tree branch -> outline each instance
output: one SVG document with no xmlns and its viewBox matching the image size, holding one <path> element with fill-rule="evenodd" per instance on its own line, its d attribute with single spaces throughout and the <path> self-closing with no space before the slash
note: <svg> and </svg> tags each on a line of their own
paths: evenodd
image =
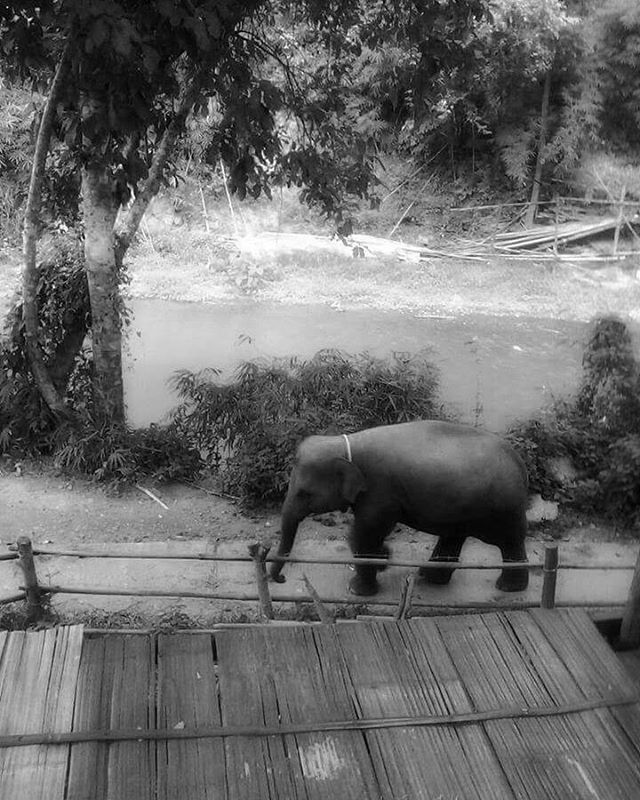
<svg viewBox="0 0 640 800">
<path fill-rule="evenodd" d="M 115 235 L 115 249 L 116 263 L 119 267 L 127 250 L 153 197 L 158 193 L 166 164 L 178 137 L 183 130 L 186 119 L 194 104 L 200 89 L 198 81 L 194 80 L 190 86 L 184 92 L 175 115 L 165 130 L 159 145 L 154 154 L 148 176 L 145 181 L 143 186 L 129 209 L 116 226 Z"/>
<path fill-rule="evenodd" d="M 52 412 L 63 416 L 68 414 L 68 410 L 50 375 L 45 363 L 45 358 L 39 339 L 39 320 L 37 296 L 39 275 L 37 264 L 37 243 L 41 202 L 43 176 L 48 152 L 56 106 L 69 71 L 72 51 L 75 41 L 75 25 L 71 26 L 61 58 L 58 65 L 42 115 L 37 138 L 26 206 L 23 235 L 24 269 L 22 283 L 22 293 L 23 297 L 22 310 L 27 355 L 32 373 L 39 391 Z"/>
</svg>

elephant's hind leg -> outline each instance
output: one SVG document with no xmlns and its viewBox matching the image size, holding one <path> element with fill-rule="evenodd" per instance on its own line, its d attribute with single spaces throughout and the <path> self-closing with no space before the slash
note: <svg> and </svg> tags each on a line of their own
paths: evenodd
<svg viewBox="0 0 640 800">
<path fill-rule="evenodd" d="M 499 544 L 504 563 L 515 562 L 527 562 L 527 558 L 525 546 L 525 540 L 527 524 L 524 512 L 521 517 L 515 521 L 511 520 L 509 524 L 505 524 L 505 530 L 508 534 L 508 541 Z M 523 591 L 527 588 L 529 580 L 529 570 L 525 567 L 517 568 L 503 569 L 496 583 L 496 588 L 502 591 L 509 592 Z"/>
<path fill-rule="evenodd" d="M 440 536 L 432 552 L 429 563 L 438 562 L 458 562 L 462 547 L 467 537 L 463 534 L 453 535 Z M 440 585 L 444 585 L 448 584 L 456 567 L 443 568 L 445 567 L 424 566 L 419 569 L 419 576 L 431 584 Z"/>
</svg>

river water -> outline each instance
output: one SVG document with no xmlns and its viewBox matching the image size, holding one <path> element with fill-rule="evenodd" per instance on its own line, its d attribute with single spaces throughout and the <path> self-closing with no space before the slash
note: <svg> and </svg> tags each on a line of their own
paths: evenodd
<svg viewBox="0 0 640 800">
<path fill-rule="evenodd" d="M 369 310 L 338 311 L 324 306 L 292 306 L 260 304 L 250 301 L 221 306 L 190 304 L 157 300 L 138 300 L 131 302 L 132 318 L 125 355 L 125 390 L 129 422 L 136 427 L 162 421 L 177 401 L 166 382 L 177 369 L 197 370 L 216 366 L 227 380 L 242 361 L 265 357 L 299 355 L 307 358 L 321 348 L 338 348 L 350 353 L 368 352 L 383 357 L 395 351 L 415 352 L 430 347 L 432 361 L 439 367 L 442 399 L 466 422 L 476 422 L 481 404 L 480 425 L 499 431 L 516 419 L 531 415 L 552 399 L 577 388 L 586 323 L 545 319 L 466 315 L 453 318 L 418 317 L 407 313 Z"/>
</svg>

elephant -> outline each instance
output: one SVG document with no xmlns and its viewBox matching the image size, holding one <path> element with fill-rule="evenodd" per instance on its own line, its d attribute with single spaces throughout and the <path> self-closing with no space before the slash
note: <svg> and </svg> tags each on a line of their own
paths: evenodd
<svg viewBox="0 0 640 800">
<path fill-rule="evenodd" d="M 371 428 L 347 435 L 309 436 L 298 447 L 281 514 L 280 542 L 270 569 L 270 578 L 283 583 L 283 559 L 291 553 L 299 523 L 309 515 L 352 508 L 354 518 L 348 538 L 354 557 L 388 558 L 390 554 L 383 541 L 399 523 L 439 537 L 428 562 L 456 563 L 468 535 L 500 548 L 503 562 L 526 562 L 525 538 L 527 531 L 528 481 L 526 467 L 511 446 L 497 435 L 452 422 L 421 420 Z M 379 565 L 357 564 L 348 588 L 353 594 L 367 596 L 377 594 Z M 503 569 L 495 586 L 505 592 L 523 591 L 528 585 L 529 570 L 526 566 Z M 448 584 L 455 567 L 423 566 L 419 574 L 431 583 Z"/>
</svg>

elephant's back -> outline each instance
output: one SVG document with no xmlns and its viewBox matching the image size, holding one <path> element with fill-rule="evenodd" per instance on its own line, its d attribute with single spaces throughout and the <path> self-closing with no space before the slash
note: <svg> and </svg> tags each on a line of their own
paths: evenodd
<svg viewBox="0 0 640 800">
<path fill-rule="evenodd" d="M 439 421 L 418 421 L 382 427 L 361 432 L 372 436 L 357 434 L 353 438 L 354 454 L 361 445 L 363 453 L 368 453 L 368 470 L 379 473 L 383 480 L 399 480 L 403 493 L 413 496 L 428 493 L 436 506 L 462 503 L 519 506 L 527 503 L 528 485 L 526 470 L 523 463 L 511 446 L 497 435 L 475 429 L 469 426 Z"/>
<path fill-rule="evenodd" d="M 436 457 L 448 459 L 463 453 L 490 457 L 500 451 L 512 451 L 512 448 L 497 435 L 465 425 L 437 420 L 420 420 L 372 428 L 349 436 L 356 446 L 361 443 L 365 449 L 370 448 L 382 452 L 405 452 L 413 461 L 417 452 L 428 453 Z"/>
</svg>

